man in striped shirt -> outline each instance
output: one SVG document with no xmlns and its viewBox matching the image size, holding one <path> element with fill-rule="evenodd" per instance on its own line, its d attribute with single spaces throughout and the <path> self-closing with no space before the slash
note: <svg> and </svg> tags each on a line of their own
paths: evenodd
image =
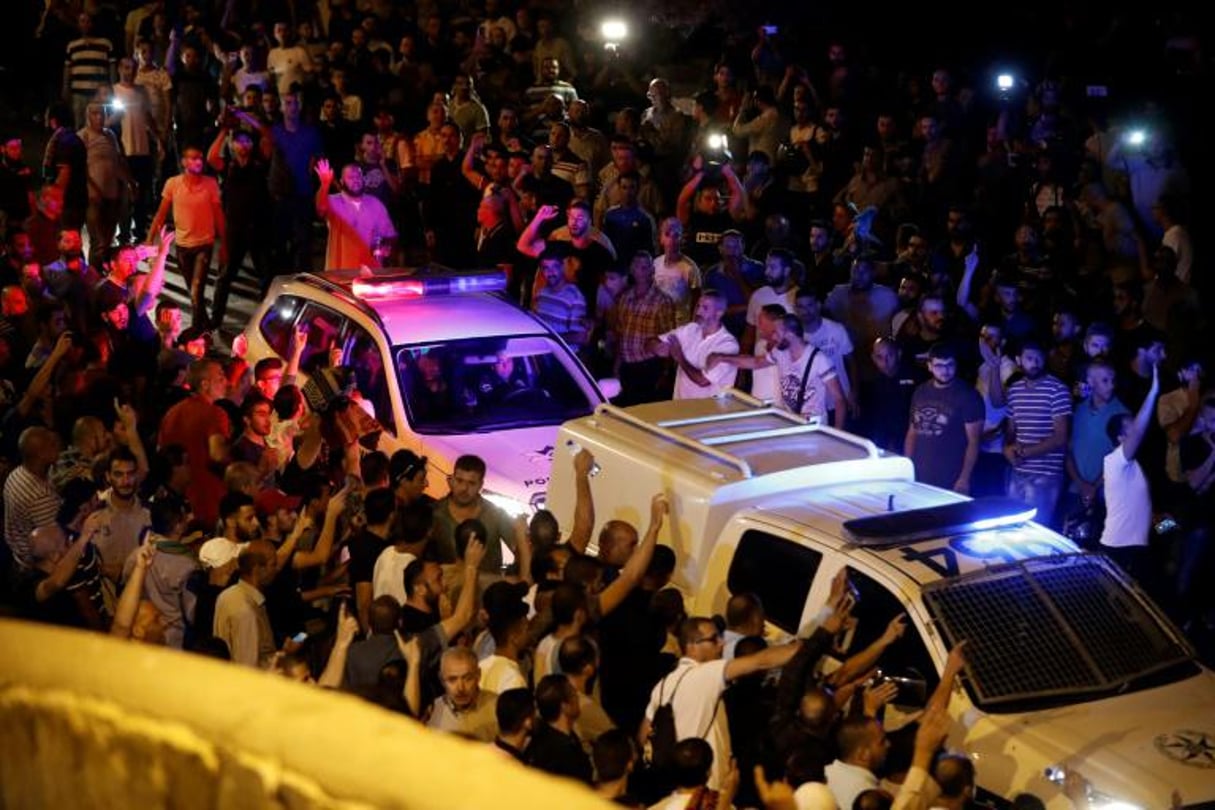
<svg viewBox="0 0 1215 810">
<path fill-rule="evenodd" d="M 1004 452 L 1012 468 L 1008 484 L 1008 496 L 1022 500 L 1037 508 L 1036 520 L 1044 525 L 1055 526 L 1055 511 L 1064 482 L 1065 456 L 1069 435 L 1072 409 L 1068 386 L 1046 372 L 1046 353 L 1042 345 L 1031 339 L 1023 342 L 1018 360 L 1023 376 L 1009 387 L 1006 398 L 1008 413 Z"/>
<path fill-rule="evenodd" d="M 63 77 L 64 99 L 71 104 L 76 126 L 80 130 L 87 125 L 87 107 L 99 88 L 112 83 L 114 67 L 113 44 L 106 38 L 92 36 L 93 20 L 90 14 L 82 12 L 79 16 L 80 37 L 70 42 L 67 46 Z"/>
<path fill-rule="evenodd" d="M 586 300 L 578 286 L 566 281 L 564 266 L 566 251 L 563 245 L 555 243 L 546 247 L 540 258 L 539 269 L 544 277 L 545 285 L 536 296 L 533 308 L 535 314 L 557 333 L 577 352 L 585 343 L 588 329 Z"/>
<path fill-rule="evenodd" d="M 30 537 L 35 528 L 55 522 L 61 502 L 60 496 L 50 484 L 48 478 L 49 469 L 58 457 L 60 450 L 60 443 L 55 433 L 43 427 L 30 427 L 23 431 L 17 441 L 22 463 L 12 471 L 5 482 L 3 493 L 4 515 L 4 535 L 17 569 L 28 569 L 32 564 Z"/>
</svg>

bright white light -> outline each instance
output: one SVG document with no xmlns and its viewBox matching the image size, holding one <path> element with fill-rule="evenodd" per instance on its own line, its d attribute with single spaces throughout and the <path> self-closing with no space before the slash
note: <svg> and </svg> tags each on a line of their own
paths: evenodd
<svg viewBox="0 0 1215 810">
<path fill-rule="evenodd" d="M 1141 146 L 1147 141 L 1147 134 L 1145 130 L 1141 129 L 1136 129 L 1129 132 L 1126 137 L 1128 144 L 1135 146 Z"/>
<path fill-rule="evenodd" d="M 610 19 L 604 21 L 601 25 L 601 34 L 604 39 L 609 42 L 618 43 L 627 37 L 628 33 L 627 25 L 624 21 L 616 19 Z"/>
<path fill-rule="evenodd" d="M 708 146 L 712 149 L 716 150 L 725 148 L 727 142 L 725 136 L 715 133 L 709 135 L 707 139 Z"/>
<path fill-rule="evenodd" d="M 997 76 L 997 86 L 999 90 L 1006 91 L 1011 90 L 1014 85 L 1014 78 L 1012 74 L 1006 73 L 1002 73 Z"/>
<path fill-rule="evenodd" d="M 1032 507 L 1023 512 L 999 516 L 973 521 L 969 527 L 974 531 L 983 531 L 1008 526 L 1017 525 L 1032 520 L 1036 514 L 1036 508 Z"/>
<path fill-rule="evenodd" d="M 111 99 L 110 104 L 111 108 L 117 110 L 124 110 L 125 106 L 124 102 L 120 99 L 115 97 Z"/>
<path fill-rule="evenodd" d="M 482 496 L 487 500 L 504 511 L 512 517 L 516 517 L 520 515 L 530 516 L 532 511 L 528 504 L 522 502 L 501 494 L 486 491 L 482 491 Z"/>
</svg>

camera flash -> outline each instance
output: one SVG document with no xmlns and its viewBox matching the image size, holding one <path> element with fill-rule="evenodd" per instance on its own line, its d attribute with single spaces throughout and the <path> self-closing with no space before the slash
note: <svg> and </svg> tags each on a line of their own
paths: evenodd
<svg viewBox="0 0 1215 810">
<path fill-rule="evenodd" d="M 1012 89 L 1014 85 L 1014 78 L 1012 74 L 1006 73 L 1002 73 L 997 76 L 996 84 L 1001 91 L 1007 91 Z"/>
<path fill-rule="evenodd" d="M 1133 146 L 1141 146 L 1147 141 L 1147 133 L 1142 129 L 1136 129 L 1129 132 L 1126 137 L 1127 143 Z"/>
<path fill-rule="evenodd" d="M 709 135 L 707 139 L 707 143 L 710 148 L 716 150 L 724 148 L 726 144 L 726 137 L 720 134 L 715 133 Z"/>
</svg>

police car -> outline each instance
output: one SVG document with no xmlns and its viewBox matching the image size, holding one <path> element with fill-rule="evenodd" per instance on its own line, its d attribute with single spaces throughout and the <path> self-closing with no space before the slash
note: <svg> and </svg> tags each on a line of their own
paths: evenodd
<svg viewBox="0 0 1215 810">
<path fill-rule="evenodd" d="M 488 467 L 483 495 L 512 514 L 528 514 L 544 504 L 558 425 L 589 413 L 620 389 L 614 379 L 597 383 L 565 343 L 532 314 L 505 299 L 506 276 L 493 272 L 457 273 L 423 268 L 415 271 L 331 271 L 278 277 L 244 331 L 250 365 L 267 356 L 286 360 L 295 330 L 306 329 L 307 341 L 300 360 L 301 378 L 322 363 L 333 348 L 341 351 L 341 365 L 351 369 L 364 405 L 385 428 L 378 447 L 388 453 L 405 447 L 429 459 L 429 485 L 435 495 L 446 494 L 446 480 L 458 456 L 472 453 L 484 459 Z"/>
<path fill-rule="evenodd" d="M 693 615 L 723 614 L 730 595 L 747 592 L 760 596 L 772 633 L 803 634 L 827 601 L 832 582 L 843 567 L 856 598 L 855 625 L 836 639 L 834 654 L 839 661 L 868 647 L 897 615 L 907 616 L 906 633 L 882 655 L 881 667 L 900 687 L 886 720 L 912 717 L 937 685 L 951 646 L 966 641 L 966 664 L 960 684 L 949 696 L 950 745 L 972 755 L 980 789 L 993 799 L 1028 791 L 1044 799 L 1052 810 L 1072 810 L 1060 781 L 1073 768 L 1090 781 L 1089 810 L 1126 810 L 1168 807 L 1175 788 L 1188 808 L 1215 802 L 1215 673 L 1203 666 L 1184 637 L 1117 566 L 1033 521 L 1034 510 L 1008 498 L 974 500 L 915 481 L 910 459 L 881 451 L 866 439 L 801 419 L 734 391 L 715 398 L 656 403 L 623 409 L 607 405 L 562 427 L 554 469 L 569 470 L 576 447 L 589 449 L 598 465 L 590 483 L 597 516 L 641 524 L 652 494 L 668 492 L 672 511 L 658 539 L 674 548 L 679 562 L 673 578 Z M 573 475 L 556 475 L 549 504 L 562 524 L 572 519 L 575 500 Z"/>
</svg>

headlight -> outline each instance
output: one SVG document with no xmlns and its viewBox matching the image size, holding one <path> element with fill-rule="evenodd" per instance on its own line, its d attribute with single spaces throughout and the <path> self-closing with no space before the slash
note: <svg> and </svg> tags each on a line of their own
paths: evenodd
<svg viewBox="0 0 1215 810">
<path fill-rule="evenodd" d="M 1142 806 L 1121 800 L 1092 788 L 1091 784 L 1085 783 L 1087 787 L 1086 793 L 1090 810 L 1145 810 Z M 1062 787 L 1067 774 L 1063 766 L 1059 765 L 1046 768 L 1044 774 L 1047 780 Z"/>
<path fill-rule="evenodd" d="M 493 492 L 483 491 L 482 496 L 487 500 L 505 512 L 512 517 L 516 517 L 520 515 L 529 516 L 532 511 L 528 504 L 510 497 Z"/>
</svg>

